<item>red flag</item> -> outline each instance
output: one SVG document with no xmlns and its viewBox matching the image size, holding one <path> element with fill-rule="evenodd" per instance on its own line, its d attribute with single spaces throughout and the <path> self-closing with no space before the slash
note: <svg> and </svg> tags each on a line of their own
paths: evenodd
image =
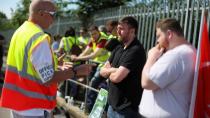
<svg viewBox="0 0 210 118">
<path fill-rule="evenodd" d="M 204 18 L 203 29 L 202 36 L 200 44 L 200 61 L 198 75 L 197 86 L 197 90 L 195 102 L 194 111 L 194 118 L 201 118 L 210 117 L 210 43 L 208 35 L 208 29 L 207 24 L 205 16 Z"/>
</svg>

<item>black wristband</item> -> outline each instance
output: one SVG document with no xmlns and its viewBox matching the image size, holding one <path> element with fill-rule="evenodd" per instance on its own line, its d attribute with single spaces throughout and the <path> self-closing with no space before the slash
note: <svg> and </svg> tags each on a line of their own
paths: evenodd
<svg viewBox="0 0 210 118">
<path fill-rule="evenodd" d="M 75 68 L 77 67 L 75 66 L 74 65 L 72 70 L 73 72 L 73 78 L 75 78 L 77 74 L 77 70 Z"/>
</svg>

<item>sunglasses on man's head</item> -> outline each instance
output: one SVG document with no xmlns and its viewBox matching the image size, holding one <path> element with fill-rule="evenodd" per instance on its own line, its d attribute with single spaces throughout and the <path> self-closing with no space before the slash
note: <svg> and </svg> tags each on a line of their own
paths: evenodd
<svg viewBox="0 0 210 118">
<path fill-rule="evenodd" d="M 44 11 L 44 12 L 49 14 L 50 16 L 54 18 L 56 14 L 56 12 L 48 11 Z"/>
</svg>

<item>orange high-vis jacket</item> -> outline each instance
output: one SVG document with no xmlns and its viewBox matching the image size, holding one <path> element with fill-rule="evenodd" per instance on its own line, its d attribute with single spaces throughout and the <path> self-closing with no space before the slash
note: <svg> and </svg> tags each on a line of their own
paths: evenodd
<svg viewBox="0 0 210 118">
<path fill-rule="evenodd" d="M 41 80 L 38 74 L 35 70 L 30 60 L 30 57 L 32 53 L 32 50 L 41 42 L 45 39 L 48 39 L 49 43 L 50 41 L 50 37 L 41 30 L 38 26 L 31 22 L 27 21 L 24 24 L 18 28 L 14 34 L 10 43 L 10 45 L 8 53 L 6 69 L 5 74 L 5 79 L 3 87 L 2 92 L 0 103 L 0 106 L 19 111 L 25 110 L 36 109 L 47 109 L 51 110 L 55 107 L 56 103 L 56 96 L 57 86 L 56 84 L 44 85 Z M 56 68 L 56 64 L 54 60 L 54 68 Z M 53 57 L 53 52 L 52 55 Z"/>
</svg>

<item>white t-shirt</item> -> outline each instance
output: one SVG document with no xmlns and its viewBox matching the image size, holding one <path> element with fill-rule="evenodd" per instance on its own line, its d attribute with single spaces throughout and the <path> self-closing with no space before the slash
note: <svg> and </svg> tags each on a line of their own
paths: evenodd
<svg viewBox="0 0 210 118">
<path fill-rule="evenodd" d="M 146 90 L 144 89 L 139 109 L 141 114 L 146 117 L 153 118 L 186 118 L 188 115 L 190 103 L 192 88 L 193 81 L 194 71 L 196 56 L 196 49 L 191 46 L 184 44 L 173 49 L 168 51 L 164 54 L 158 60 L 151 68 L 148 75 L 151 80 L 157 85 L 161 88 L 160 89 L 152 91 L 153 90 Z"/>
</svg>

